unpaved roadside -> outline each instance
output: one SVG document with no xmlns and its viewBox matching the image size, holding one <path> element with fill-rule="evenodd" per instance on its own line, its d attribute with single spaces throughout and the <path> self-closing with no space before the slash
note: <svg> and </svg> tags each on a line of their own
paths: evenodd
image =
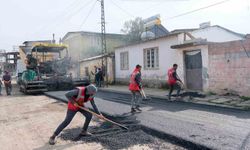
<svg viewBox="0 0 250 150">
<path fill-rule="evenodd" d="M 66 104 L 57 101 L 42 95 L 30 96 L 25 96 L 15 91 L 12 96 L 0 96 L 0 126 L 1 130 L 0 135 L 0 140 L 1 150 L 29 150 L 34 149 L 39 150 L 56 149 L 75 150 L 82 149 L 87 150 L 110 149 L 179 149 L 183 149 L 183 148 L 149 135 L 140 130 L 134 132 L 130 132 L 102 137 L 74 142 L 73 139 L 80 131 L 84 121 L 84 118 L 79 112 L 75 117 L 72 122 L 61 135 L 57 140 L 56 145 L 52 146 L 48 144 L 49 137 L 53 132 L 54 130 L 64 118 L 66 113 Z M 90 128 L 100 125 L 101 122 L 95 120 L 94 118 L 90 125 Z"/>
</svg>

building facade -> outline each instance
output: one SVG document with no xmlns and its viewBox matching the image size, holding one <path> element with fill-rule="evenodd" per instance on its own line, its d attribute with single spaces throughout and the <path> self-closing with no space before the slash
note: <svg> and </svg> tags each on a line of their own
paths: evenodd
<svg viewBox="0 0 250 150">
<path fill-rule="evenodd" d="M 103 54 L 102 53 L 101 46 L 101 33 L 94 32 L 90 32 L 81 31 L 77 32 L 69 32 L 63 37 L 62 42 L 68 46 L 68 53 L 71 58 L 72 64 L 73 64 L 73 68 L 71 70 L 73 76 L 80 76 L 80 70 L 79 61 L 83 59 L 92 57 Z M 125 44 L 125 36 L 121 34 L 113 34 L 107 33 L 106 35 L 106 39 L 107 53 L 115 52 L 114 51 L 114 47 L 120 46 Z"/>
<path fill-rule="evenodd" d="M 143 66 L 142 70 L 142 74 L 143 82 L 146 86 L 153 87 L 162 87 L 167 86 L 166 79 L 167 81 L 167 70 L 172 67 L 174 63 L 178 64 L 177 72 L 180 77 L 185 83 L 188 89 L 197 90 L 207 91 L 211 90 L 211 82 L 210 78 L 211 70 L 211 59 L 210 51 L 216 51 L 211 49 L 211 44 L 223 42 L 229 42 L 237 40 L 243 40 L 245 39 L 244 35 L 240 34 L 234 32 L 219 26 L 204 26 L 197 29 L 187 29 L 175 30 L 171 32 L 166 36 L 152 40 L 150 40 L 131 45 L 127 45 L 122 47 L 118 47 L 115 52 L 116 62 L 116 81 L 122 83 L 128 84 L 130 75 L 136 65 L 139 64 Z"/>
<path fill-rule="evenodd" d="M 209 79 L 209 85 L 208 90 L 211 91 L 224 94 L 231 93 L 238 95 L 250 96 L 250 42 L 250 38 L 246 38 L 245 40 L 241 40 L 228 42 L 218 43 L 211 43 L 208 45 L 209 71 L 208 69 Z"/>
<path fill-rule="evenodd" d="M 111 84 L 114 82 L 115 75 L 114 74 L 115 67 L 114 66 L 115 61 L 114 54 L 110 54 L 108 55 L 101 55 L 89 58 L 84 59 L 80 61 L 80 75 L 81 77 L 85 77 L 89 78 L 91 82 L 94 82 L 95 76 L 95 65 L 97 68 L 101 68 L 103 69 L 103 73 L 105 73 L 105 63 L 103 63 L 103 59 L 104 61 L 107 57 L 107 66 L 108 64 L 107 71 L 108 83 Z M 105 75 L 104 77 L 106 80 L 106 75 L 104 74 Z"/>
<path fill-rule="evenodd" d="M 176 63 L 175 58 L 176 60 L 177 54 L 175 50 L 169 49 L 171 45 L 177 44 L 178 37 L 177 34 L 173 34 L 153 40 L 146 41 L 140 43 L 117 48 L 115 52 L 115 65 L 116 63 L 115 70 L 116 82 L 126 84 L 129 82 L 130 74 L 134 69 L 137 64 L 139 64 L 144 67 L 142 67 L 142 76 L 144 83 L 151 87 L 161 87 L 166 84 L 166 80 L 167 70 L 171 65 L 174 61 Z"/>
</svg>

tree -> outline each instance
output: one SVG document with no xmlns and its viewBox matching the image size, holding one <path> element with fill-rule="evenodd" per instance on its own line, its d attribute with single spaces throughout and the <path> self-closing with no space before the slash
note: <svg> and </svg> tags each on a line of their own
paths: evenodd
<svg viewBox="0 0 250 150">
<path fill-rule="evenodd" d="M 144 31 L 142 18 L 138 17 L 133 20 L 126 21 L 123 26 L 123 29 L 121 29 L 121 32 L 125 33 L 127 35 L 126 40 L 129 42 L 137 41 L 141 40 L 141 35 L 143 31 Z"/>
</svg>

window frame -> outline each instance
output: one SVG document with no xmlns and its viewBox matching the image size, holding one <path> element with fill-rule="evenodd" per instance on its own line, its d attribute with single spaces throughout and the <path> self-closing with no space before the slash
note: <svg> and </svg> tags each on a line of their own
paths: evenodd
<svg viewBox="0 0 250 150">
<path fill-rule="evenodd" d="M 144 67 L 145 70 L 159 70 L 159 47 L 151 47 L 149 48 L 144 48 L 143 51 Z M 154 58 L 153 60 L 151 59 Z M 152 52 L 153 49 L 153 53 Z M 149 57 L 148 55 L 149 53 Z M 152 56 L 153 55 L 153 58 Z"/>
<path fill-rule="evenodd" d="M 123 52 L 121 52 L 120 55 L 120 69 L 123 70 L 129 70 L 129 52 L 127 51 Z M 127 55 L 127 57 L 123 57 L 126 56 Z"/>
</svg>

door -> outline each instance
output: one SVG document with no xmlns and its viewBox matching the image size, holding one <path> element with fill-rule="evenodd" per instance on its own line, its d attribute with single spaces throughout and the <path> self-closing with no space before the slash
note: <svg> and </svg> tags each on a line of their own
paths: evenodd
<svg viewBox="0 0 250 150">
<path fill-rule="evenodd" d="M 185 52 L 185 58 L 184 56 L 185 61 L 186 77 L 186 81 L 187 87 L 188 89 L 197 90 L 202 90 L 202 60 L 201 51 L 199 50 L 195 50 L 193 51 Z"/>
</svg>

